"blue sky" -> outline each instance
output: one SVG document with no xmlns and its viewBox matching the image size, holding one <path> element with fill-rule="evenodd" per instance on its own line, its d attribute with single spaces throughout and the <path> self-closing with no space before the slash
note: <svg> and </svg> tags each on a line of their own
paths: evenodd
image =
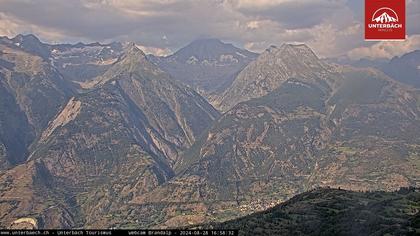
<svg viewBox="0 0 420 236">
<path fill-rule="evenodd" d="M 0 35 L 13 36 L 20 33 L 33 33 L 46 42 L 89 42 L 132 41 L 140 45 L 146 52 L 161 55 L 169 54 L 197 38 L 209 37 L 218 38 L 255 52 L 259 52 L 271 45 L 279 45 L 285 42 L 292 43 L 306 43 L 322 57 L 347 56 L 356 59 L 363 57 L 387 58 L 420 48 L 420 0 L 406 0 L 407 8 L 408 39 L 404 42 L 364 42 L 363 37 L 363 16 L 364 0 L 199 0 L 35 0 L 0 0 Z"/>
</svg>

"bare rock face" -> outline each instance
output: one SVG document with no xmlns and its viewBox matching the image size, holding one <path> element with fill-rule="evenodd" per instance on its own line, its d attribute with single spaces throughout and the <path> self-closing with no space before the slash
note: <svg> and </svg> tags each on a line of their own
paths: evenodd
<svg viewBox="0 0 420 236">
<path fill-rule="evenodd" d="M 33 230 L 38 228 L 38 224 L 36 219 L 30 218 L 21 218 L 12 222 L 11 226 L 8 228 L 13 229 L 22 229 Z"/>
<path fill-rule="evenodd" d="M 55 129 L 61 126 L 68 124 L 68 123 L 76 118 L 80 111 L 81 106 L 81 102 L 76 100 L 73 96 L 57 117 L 51 122 L 50 123 L 47 129 L 42 133 L 41 137 L 41 141 L 45 141 L 52 133 Z"/>
<path fill-rule="evenodd" d="M 184 87 L 171 79 L 168 75 L 153 64 L 149 62 L 144 53 L 131 43 L 126 49 L 126 53 L 120 59 L 120 61 L 111 68 L 103 75 L 89 82 L 91 89 L 108 83 L 112 86 L 119 87 L 127 100 L 140 110 L 142 116 L 138 118 L 143 119 L 147 126 L 146 131 L 152 140 L 155 147 L 152 148 L 157 156 L 159 152 L 169 158 L 172 167 L 177 160 L 179 150 L 189 147 L 196 139 L 208 126 L 212 121 L 219 117 L 219 113 L 199 95 L 191 89 Z"/>
</svg>

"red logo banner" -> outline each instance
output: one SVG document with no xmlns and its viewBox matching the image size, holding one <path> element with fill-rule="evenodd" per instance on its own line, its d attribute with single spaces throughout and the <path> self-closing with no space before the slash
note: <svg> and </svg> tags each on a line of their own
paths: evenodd
<svg viewBox="0 0 420 236">
<path fill-rule="evenodd" d="M 405 0 L 365 0 L 365 40 L 405 40 L 406 36 Z"/>
</svg>

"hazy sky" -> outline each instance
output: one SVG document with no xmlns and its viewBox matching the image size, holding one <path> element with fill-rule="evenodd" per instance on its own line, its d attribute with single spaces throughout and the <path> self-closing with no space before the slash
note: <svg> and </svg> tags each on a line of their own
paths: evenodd
<svg viewBox="0 0 420 236">
<path fill-rule="evenodd" d="M 378 58 L 383 57 L 387 58 L 420 48 L 420 0 L 406 0 L 407 8 L 408 39 L 404 42 L 390 42 L 368 43 L 363 40 L 363 18 L 364 0 L 0 0 L 0 35 L 13 36 L 20 33 L 33 33 L 46 42 L 88 42 L 133 41 L 143 46 L 146 52 L 161 55 L 170 53 L 198 38 L 211 37 L 220 39 L 258 53 L 271 45 L 279 45 L 285 42 L 292 42 L 306 43 L 323 57 L 346 55 L 356 59 L 368 56 Z"/>
</svg>

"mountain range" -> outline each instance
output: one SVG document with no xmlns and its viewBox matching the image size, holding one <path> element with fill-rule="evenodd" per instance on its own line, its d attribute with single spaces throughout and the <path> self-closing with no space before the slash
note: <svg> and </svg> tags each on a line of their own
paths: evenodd
<svg viewBox="0 0 420 236">
<path fill-rule="evenodd" d="M 352 205 L 391 197 L 391 192 L 402 187 L 419 186 L 420 166 L 420 92 L 418 88 L 418 50 L 385 62 L 372 64 L 375 68 L 349 63 L 341 64 L 321 59 L 306 45 L 284 44 L 270 47 L 259 55 L 213 39 L 199 39 L 167 57 L 148 56 L 133 43 L 43 44 L 33 35 L 19 35 L 14 38 L 0 37 L 0 227 L 59 228 L 168 228 L 198 225 L 235 227 L 255 221 L 252 214 L 281 204 L 280 210 L 289 205 L 298 210 L 294 215 L 304 214 L 307 199 L 322 199 L 326 205 L 337 206 L 337 198 L 350 209 Z M 289 229 L 304 232 L 325 219 L 325 212 L 318 212 L 318 205 L 305 211 L 312 217 L 307 225 L 299 218 L 291 224 L 278 219 L 276 213 L 256 217 L 262 221 L 270 220 Z M 312 190 L 329 187 L 358 191 L 377 191 L 376 195 L 330 190 Z M 359 220 L 352 215 L 332 215 L 327 221 L 343 219 Z M 418 202 L 417 192 L 406 195 L 396 194 L 400 198 Z M 399 216 L 406 223 L 411 220 L 414 211 Z"/>
<path fill-rule="evenodd" d="M 323 64 L 307 46 L 284 45 L 279 48 L 271 48 L 246 67 L 227 90 L 232 92 L 229 100 L 234 105 L 217 120 L 185 154 L 176 169 L 177 176 L 151 192 L 133 201 L 138 205 L 153 204 L 162 206 L 162 201 L 166 203 L 167 218 L 160 223 L 167 227 L 173 227 L 178 224 L 195 223 L 192 219 L 207 219 L 221 221 L 247 214 L 285 200 L 296 194 L 321 186 L 340 187 L 355 190 L 393 190 L 403 186 L 418 186 L 419 170 L 415 160 L 418 152 L 420 107 L 418 90 L 400 84 L 379 71 Z M 190 215 L 170 215 L 174 208 L 181 212 L 189 209 Z"/>
<path fill-rule="evenodd" d="M 5 104 L 18 112 L 25 112 L 25 106 L 29 109 L 43 109 L 35 114 L 37 119 L 31 119 L 32 110 L 26 116 L 22 113 L 23 119 L 27 117 L 32 120 L 22 124 L 28 125 L 28 131 L 12 130 L 8 132 L 7 128 L 20 127 L 18 121 L 12 117 L 14 113 L 4 112 L 4 118 L 12 124 L 1 123 L 5 130 L 4 135 L 29 134 L 28 142 L 22 137 L 14 143 L 8 143 L 8 135 L 3 139 L 6 152 L 3 159 L 12 167 L 0 175 L 5 185 L 1 188 L 2 197 L 9 199 L 2 203 L 2 222 L 14 216 L 9 210 L 11 206 L 15 215 L 33 208 L 32 214 L 36 214 L 61 208 L 61 204 L 73 208 L 75 214 L 81 214 L 97 207 L 88 204 L 97 204 L 95 197 L 100 186 L 120 188 L 124 185 L 128 196 L 133 197 L 138 193 L 144 193 L 173 176 L 172 167 L 179 157 L 179 152 L 192 144 L 198 136 L 220 114 L 207 101 L 191 89 L 176 83 L 164 72 L 148 61 L 145 54 L 133 44 L 127 45 L 118 59 L 106 72 L 92 79 L 86 78 L 80 89 L 71 76 L 61 84 L 53 84 L 64 77 L 60 74 L 53 78 L 45 77 L 45 73 L 56 70 L 51 64 L 40 57 L 32 54 L 28 55 L 21 49 L 4 43 L 2 50 L 2 60 L 15 65 L 3 69 L 2 76 L 6 91 L 13 89 L 13 83 L 18 82 L 19 75 L 32 83 L 22 81 L 22 86 L 30 86 L 30 90 L 18 89 L 11 91 L 10 102 Z M 51 218 L 42 220 L 45 227 L 65 227 L 75 226 L 76 222 L 59 212 L 57 217 L 53 211 Z M 37 184 L 27 185 L 14 184 L 13 174 L 18 174 L 27 179 L 48 178 L 47 182 L 41 181 Z M 68 198 L 74 201 L 85 193 L 91 200 L 75 208 Z M 38 197 L 45 198 L 45 193 L 37 195 L 38 188 L 45 188 L 45 192 L 51 194 L 51 200 L 37 202 Z M 8 161 L 18 157 L 13 154 L 13 150 L 29 150 L 20 156 L 20 160 Z M 27 193 L 27 198 L 21 200 L 21 193 Z M 41 95 L 52 101 L 43 101 Z M 15 101 L 24 96 L 23 102 Z M 60 220 L 59 224 L 48 220 Z M 24 78 L 22 72 L 28 73 Z M 112 185 L 113 180 L 118 187 Z"/>
<path fill-rule="evenodd" d="M 256 58 L 257 54 L 251 52 L 246 50 L 237 48 L 231 44 L 224 43 L 217 39 L 200 39 L 194 41 L 176 52 L 170 56 L 160 57 L 150 56 L 151 60 L 167 72 L 175 79 L 193 88 L 208 99 L 211 102 L 231 84 L 237 75 L 245 66 Z"/>
<path fill-rule="evenodd" d="M 334 58 L 325 60 L 326 62 L 345 65 L 350 65 L 355 67 L 359 67 L 363 68 L 370 67 L 380 70 L 393 79 L 400 82 L 416 88 L 420 88 L 420 50 L 415 50 L 400 56 L 396 56 L 389 60 L 385 59 L 368 59 L 364 58 L 357 60 L 349 60 L 348 58 L 340 59 Z"/>
</svg>

